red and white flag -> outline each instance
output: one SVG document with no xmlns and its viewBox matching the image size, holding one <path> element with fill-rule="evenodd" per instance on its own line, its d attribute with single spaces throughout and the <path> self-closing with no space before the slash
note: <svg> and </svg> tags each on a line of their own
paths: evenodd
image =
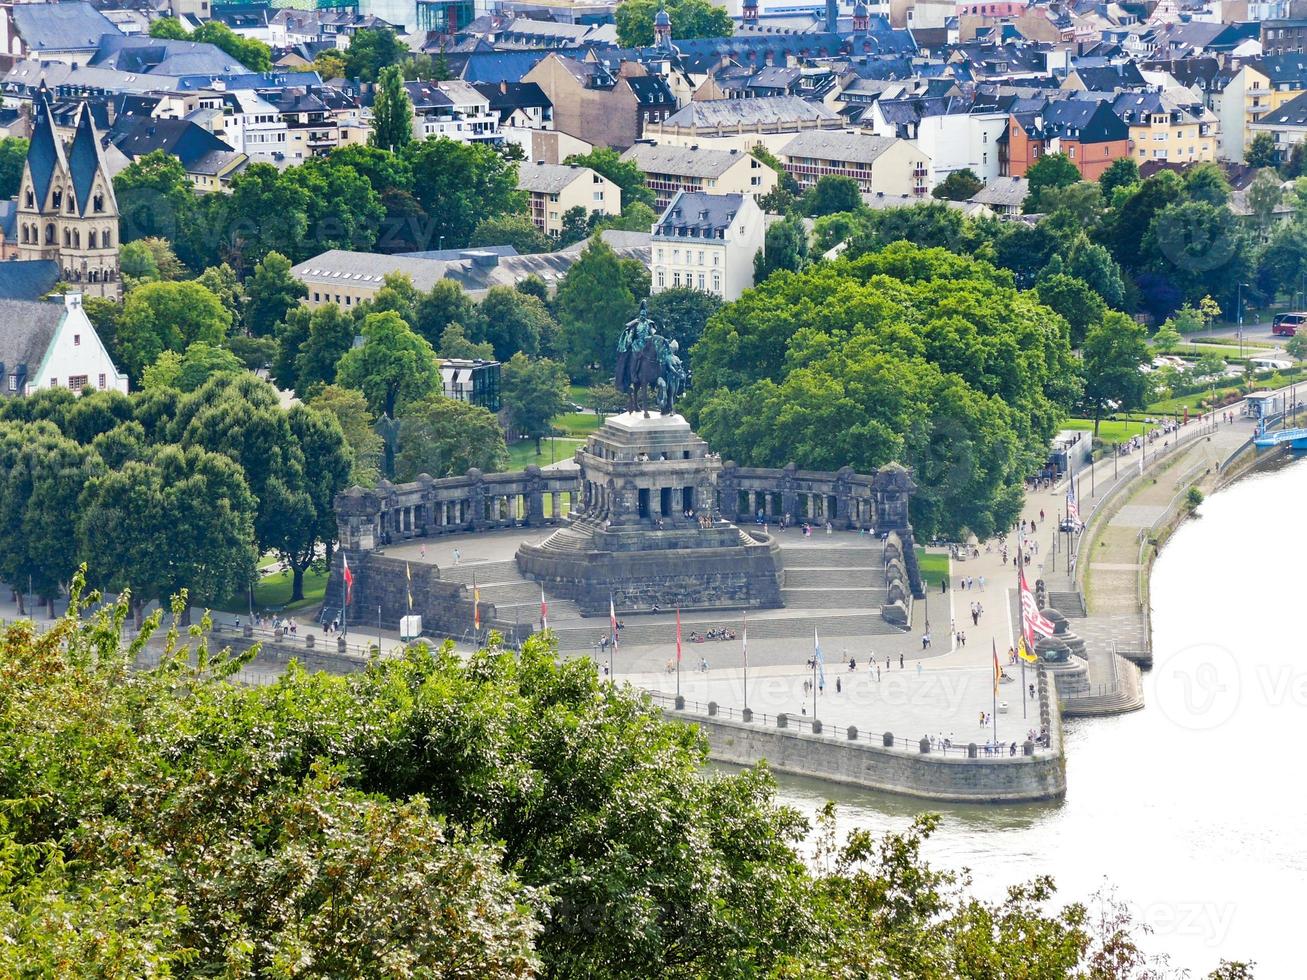
<svg viewBox="0 0 1307 980">
<path fill-rule="evenodd" d="M 1033 647 L 1035 635 L 1050 637 L 1054 635 L 1055 628 L 1053 623 L 1044 616 L 1027 585 L 1024 574 L 1024 568 L 1022 565 L 1019 569 L 1019 589 L 1023 631 L 1029 644 Z"/>
<path fill-rule="evenodd" d="M 542 630 L 548 630 L 547 609 L 547 604 L 543 586 L 541 584 L 541 616 Z"/>
<path fill-rule="evenodd" d="M 618 622 L 615 612 L 615 608 L 612 596 L 610 595 L 610 627 L 613 646 L 616 651 L 618 644 Z"/>
<path fill-rule="evenodd" d="M 345 585 L 345 605 L 348 606 L 352 597 L 352 588 L 354 580 L 352 573 L 348 565 L 347 556 L 342 553 L 343 577 Z"/>
<path fill-rule="evenodd" d="M 481 623 L 479 605 L 479 589 L 476 584 L 475 575 L 473 578 L 473 593 L 474 615 L 474 630 L 479 633 Z"/>
</svg>

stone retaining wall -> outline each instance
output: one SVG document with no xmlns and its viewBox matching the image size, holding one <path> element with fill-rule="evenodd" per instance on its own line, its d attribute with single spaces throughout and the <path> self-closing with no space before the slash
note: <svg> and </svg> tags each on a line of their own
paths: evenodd
<svg viewBox="0 0 1307 980">
<path fill-rule="evenodd" d="M 963 755 L 917 754 L 861 742 L 852 742 L 726 719 L 694 715 L 665 708 L 664 717 L 697 725 L 707 738 L 712 760 L 750 766 L 764 759 L 772 770 L 869 789 L 940 801 L 1011 803 L 1063 799 L 1066 788 L 1064 760 L 1060 752 L 1043 750 L 1032 756 L 967 758 Z"/>
</svg>

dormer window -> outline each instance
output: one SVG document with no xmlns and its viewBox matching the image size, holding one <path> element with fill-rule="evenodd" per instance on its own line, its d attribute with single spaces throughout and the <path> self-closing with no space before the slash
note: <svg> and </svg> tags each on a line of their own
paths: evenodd
<svg viewBox="0 0 1307 980">
<path fill-rule="evenodd" d="M 93 208 L 95 213 L 102 213 L 104 210 L 104 199 L 102 194 L 96 194 L 93 199 Z"/>
<path fill-rule="evenodd" d="M 53 209 L 58 210 L 62 205 L 62 191 L 56 189 L 53 193 L 52 199 Z"/>
</svg>

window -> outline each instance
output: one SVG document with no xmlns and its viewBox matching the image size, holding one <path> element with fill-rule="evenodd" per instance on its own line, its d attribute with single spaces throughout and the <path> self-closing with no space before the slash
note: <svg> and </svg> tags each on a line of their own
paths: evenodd
<svg viewBox="0 0 1307 980">
<path fill-rule="evenodd" d="M 673 287 L 680 287 L 681 283 L 681 277 L 679 272 L 673 272 Z"/>
<path fill-rule="evenodd" d="M 25 199 L 25 206 L 29 208 L 34 208 L 34 198 L 32 190 L 26 190 Z"/>
<path fill-rule="evenodd" d="M 716 267 L 720 265 L 720 253 L 714 253 L 713 258 L 713 266 Z"/>
<path fill-rule="evenodd" d="M 698 250 L 698 264 L 702 266 L 705 264 L 705 254 L 703 250 Z"/>
<path fill-rule="evenodd" d="M 102 213 L 104 210 L 104 200 L 103 195 L 98 194 L 93 197 L 93 210 L 97 213 Z"/>
<path fill-rule="evenodd" d="M 68 380 L 68 386 L 73 392 L 80 392 L 85 388 L 87 383 L 87 376 L 83 375 L 77 376 L 70 376 Z"/>
<path fill-rule="evenodd" d="M 317 292 L 313 292 L 313 298 L 314 302 L 320 302 L 320 294 Z"/>
<path fill-rule="evenodd" d="M 98 386 L 100 390 L 106 390 L 106 375 L 102 373 L 98 375 Z"/>
<path fill-rule="evenodd" d="M 74 346 L 80 346 L 80 334 L 74 334 Z"/>
<path fill-rule="evenodd" d="M 50 377 L 50 387 L 53 388 L 58 386 L 57 377 Z"/>
<path fill-rule="evenodd" d="M 697 287 L 701 291 L 705 289 L 705 276 L 703 273 L 699 273 L 697 277 Z"/>
<path fill-rule="evenodd" d="M 714 293 L 721 293 L 721 279 L 719 274 L 714 273 L 712 279 L 712 287 Z"/>
<path fill-rule="evenodd" d="M 17 374 L 10 374 L 8 381 L 8 389 L 11 393 L 17 391 Z"/>
<path fill-rule="evenodd" d="M 660 289 L 665 287 L 665 274 L 662 270 L 657 273 L 657 284 Z"/>
</svg>

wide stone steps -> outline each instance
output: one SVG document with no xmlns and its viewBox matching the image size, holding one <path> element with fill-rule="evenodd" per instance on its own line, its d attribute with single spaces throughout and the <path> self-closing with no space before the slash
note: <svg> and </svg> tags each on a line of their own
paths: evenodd
<svg viewBox="0 0 1307 980">
<path fill-rule="evenodd" d="M 531 603 L 540 604 L 540 586 L 533 582 L 524 580 L 517 582 L 498 583 L 485 586 L 477 585 L 481 601 L 493 603 L 497 606 L 506 606 Z"/>
<path fill-rule="evenodd" d="M 885 579 L 883 567 L 871 567 L 825 568 L 786 567 L 784 574 L 784 588 L 838 588 L 850 586 L 869 586 L 873 583 L 882 584 Z"/>
<path fill-rule="evenodd" d="M 1085 618 L 1085 611 L 1078 592 L 1068 592 L 1048 591 L 1046 602 L 1069 619 L 1076 618 Z"/>
<path fill-rule="evenodd" d="M 457 565 L 441 566 L 440 576 L 443 581 L 471 585 L 475 576 L 478 587 L 482 589 L 489 585 L 512 583 L 518 583 L 524 581 L 514 561 L 502 561 L 498 562 L 485 562 Z"/>
<path fill-rule="evenodd" d="M 866 567 L 878 568 L 883 567 L 883 547 L 799 547 L 784 548 L 784 562 L 786 569 L 811 568 L 823 568 L 830 569 Z"/>
<path fill-rule="evenodd" d="M 819 615 L 782 619 L 750 619 L 748 627 L 750 639 L 791 639 L 811 645 L 814 629 L 829 637 L 849 637 L 900 634 L 899 630 L 884 621 L 879 613 Z M 675 643 L 675 623 L 638 623 L 627 617 L 620 638 L 621 644 L 631 647 Z M 591 649 L 599 638 L 608 632 L 608 624 L 603 618 L 595 617 L 585 626 L 560 625 L 555 628 L 561 650 L 575 651 Z M 740 632 L 740 614 L 733 611 L 712 619 L 682 620 L 682 639 L 686 643 L 692 629 L 702 632 L 711 627 L 728 626 Z M 704 646 L 710 649 L 719 641 L 707 641 Z"/>
<path fill-rule="evenodd" d="M 787 608 L 852 609 L 879 609 L 885 602 L 886 594 L 884 589 L 874 588 L 791 588 L 787 585 L 781 592 L 782 601 Z"/>
</svg>

